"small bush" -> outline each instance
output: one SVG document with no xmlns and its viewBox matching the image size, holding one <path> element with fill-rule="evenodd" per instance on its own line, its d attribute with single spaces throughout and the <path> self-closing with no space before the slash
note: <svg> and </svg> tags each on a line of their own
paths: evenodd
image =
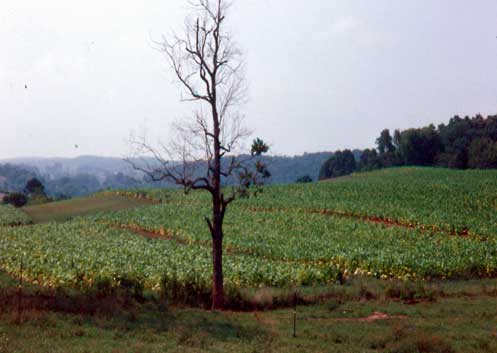
<svg viewBox="0 0 497 353">
<path fill-rule="evenodd" d="M 119 286 L 119 288 L 123 290 L 126 297 L 131 297 L 138 301 L 143 301 L 144 297 L 143 298 L 144 285 L 143 280 L 137 276 L 129 275 L 125 275 L 118 277 L 117 281 Z"/>
<path fill-rule="evenodd" d="M 359 296 L 361 299 L 370 300 L 375 299 L 376 297 L 366 286 L 362 285 L 361 286 L 359 289 Z"/>
<path fill-rule="evenodd" d="M 421 282 L 416 284 L 406 282 L 401 284 L 397 283 L 394 283 L 385 289 L 385 297 L 389 299 L 397 299 L 407 301 L 407 302 L 419 300 L 435 301 L 435 293 L 432 289 L 427 289 L 425 285 Z"/>
<path fill-rule="evenodd" d="M 27 204 L 28 200 L 27 196 L 25 194 L 16 192 L 15 193 L 11 193 L 4 196 L 2 202 L 5 204 L 10 204 L 17 208 L 22 207 Z"/>
<path fill-rule="evenodd" d="M 32 194 L 30 197 L 28 202 L 30 206 L 45 204 L 53 201 L 53 199 L 44 194 Z"/>
<path fill-rule="evenodd" d="M 98 298 L 104 298 L 112 296 L 115 292 L 115 288 L 114 287 L 111 279 L 107 277 L 98 277 L 94 280 L 93 285 L 89 290 L 90 293 L 94 293 Z"/>
<path fill-rule="evenodd" d="M 196 278 L 185 278 L 180 280 L 174 276 L 164 275 L 161 279 L 161 301 L 170 301 L 177 304 L 181 304 L 207 308 L 211 306 L 211 288 L 208 283 L 204 283 L 200 280 Z"/>
<path fill-rule="evenodd" d="M 389 286 L 385 291 L 385 297 L 389 299 L 399 299 L 401 296 L 401 291 L 399 286 Z"/>
<path fill-rule="evenodd" d="M 299 177 L 296 181 L 296 183 L 309 183 L 313 182 L 312 178 L 308 175 L 303 175 L 305 176 Z"/>
</svg>

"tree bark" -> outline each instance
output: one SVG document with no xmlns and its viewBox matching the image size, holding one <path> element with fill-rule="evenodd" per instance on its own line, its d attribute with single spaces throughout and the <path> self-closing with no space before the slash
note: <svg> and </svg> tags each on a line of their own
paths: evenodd
<svg viewBox="0 0 497 353">
<path fill-rule="evenodd" d="M 223 250 L 222 246 L 223 238 L 223 231 L 222 227 L 223 223 L 225 208 L 221 188 L 221 136 L 219 117 L 217 106 L 217 80 L 216 76 L 217 72 L 217 51 L 219 47 L 218 39 L 215 34 L 216 39 L 214 59 L 214 69 L 211 78 L 211 103 L 214 136 L 213 140 L 214 150 L 214 166 L 212 183 L 213 189 L 212 197 L 213 205 L 212 233 L 213 253 L 213 272 L 212 295 L 212 310 L 220 310 L 224 309 L 224 284 L 223 275 L 222 256 Z"/>
<path fill-rule="evenodd" d="M 212 310 L 220 310 L 224 309 L 224 287 L 223 274 L 222 253 L 223 251 L 222 246 L 223 242 L 222 223 L 214 222 L 219 224 L 214 226 L 212 237 L 212 243 L 213 247 L 212 251 L 213 267 L 212 296 Z"/>
<path fill-rule="evenodd" d="M 212 281 L 212 310 L 224 310 L 224 291 L 223 268 L 222 260 L 223 250 L 223 228 L 224 208 L 220 188 L 212 196 L 213 205 L 212 212 L 213 210 L 212 219 L 210 224 L 210 228 L 212 239 L 213 280 Z"/>
</svg>

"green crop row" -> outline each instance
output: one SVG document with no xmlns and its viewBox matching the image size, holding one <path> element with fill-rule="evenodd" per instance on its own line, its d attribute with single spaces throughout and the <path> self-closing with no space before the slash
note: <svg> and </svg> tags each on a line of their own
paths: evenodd
<svg viewBox="0 0 497 353">
<path fill-rule="evenodd" d="M 0 205 L 0 226 L 5 226 L 16 225 L 27 224 L 31 223 L 31 219 L 27 214 L 20 210 L 10 205 Z"/>
<path fill-rule="evenodd" d="M 405 167 L 385 169 L 366 173 L 355 174 L 349 177 L 328 181 L 305 184 L 279 185 L 268 185 L 258 196 L 238 200 L 236 204 L 250 208 L 289 209 L 298 209 L 306 211 L 317 211 L 330 210 L 356 217 L 374 217 L 407 225 L 453 233 L 485 237 L 497 235 L 497 170 L 454 170 L 438 168 Z M 202 192 L 195 192 L 185 197 L 181 191 L 161 190 L 142 190 L 153 198 L 160 199 L 169 204 L 209 205 L 209 194 Z"/>
<path fill-rule="evenodd" d="M 403 223 L 438 228 L 448 232 L 454 231 L 459 232 L 469 231 L 469 233 L 484 236 L 497 236 L 497 170 L 454 170 L 430 168 L 397 168 L 358 174 L 348 178 L 309 184 L 300 184 L 267 187 L 258 197 L 240 201 L 242 205 L 257 207 L 292 208 L 319 210 L 332 210 L 362 216 L 373 216 Z"/>
<path fill-rule="evenodd" d="M 382 278 L 449 278 L 497 276 L 497 171 L 459 171 L 429 168 L 399 168 L 354 175 L 345 179 L 301 185 L 267 186 L 259 196 L 236 200 L 229 208 L 224 223 L 224 270 L 227 285 L 236 287 L 285 286 L 296 284 L 322 284 L 337 280 L 339 273 L 345 276 L 364 275 Z M 160 204 L 113 212 L 106 212 L 62 224 L 48 224 L 0 229 L 0 267 L 12 273 L 18 271 L 21 259 L 29 280 L 46 285 L 68 284 L 73 285 L 90 284 L 102 277 L 118 278 L 130 274 L 142 278 L 147 287 L 157 289 L 162 277 L 210 287 L 211 273 L 211 239 L 204 218 L 210 215 L 209 193 L 193 192 L 186 196 L 179 190 L 141 190 L 126 192 L 126 196 L 162 200 Z M 146 230 L 168 239 L 150 239 L 126 229 Z M 11 208 L 4 212 L 21 212 Z M 363 218 L 374 217 L 376 222 Z"/>
<path fill-rule="evenodd" d="M 311 264 L 319 268 L 336 267 L 349 274 L 357 273 L 380 277 L 408 278 L 412 277 L 425 278 L 429 277 L 448 278 L 475 276 L 492 276 L 497 274 L 497 238 L 482 241 L 468 237 L 453 236 L 443 233 L 431 232 L 396 226 L 391 227 L 375 223 L 361 222 L 353 219 L 335 216 L 293 211 L 252 212 L 243 207 L 234 206 L 229 209 L 226 216 L 224 228 L 224 248 L 227 253 L 245 254 L 270 261 L 286 261 L 302 264 Z M 93 221 L 106 223 L 111 225 L 149 231 L 159 235 L 171 237 L 184 244 L 204 245 L 207 249 L 210 245 L 210 234 L 203 218 L 209 214 L 209 208 L 184 205 L 173 205 L 164 204 L 146 208 L 134 209 L 104 214 L 93 217 Z"/>
<path fill-rule="evenodd" d="M 32 282 L 46 286 L 67 285 L 71 286 L 90 285 L 100 278 L 117 278 L 126 275 L 142 278 L 146 287 L 158 290 L 162 278 L 173 278 L 178 281 L 190 281 L 209 288 L 212 270 L 211 263 L 211 251 L 206 247 L 193 245 L 185 246 L 175 242 L 149 239 L 130 232 L 111 228 L 85 220 L 76 220 L 65 224 L 49 224 L 12 228 L 0 228 L 0 267 L 10 273 L 18 274 L 22 261 L 25 277 Z M 266 260 L 246 255 L 226 255 L 224 259 L 224 270 L 226 285 L 234 287 L 284 286 L 294 284 L 311 284 L 326 283 L 335 280 L 337 271 L 331 267 L 326 270 L 307 264 L 297 264 Z"/>
</svg>

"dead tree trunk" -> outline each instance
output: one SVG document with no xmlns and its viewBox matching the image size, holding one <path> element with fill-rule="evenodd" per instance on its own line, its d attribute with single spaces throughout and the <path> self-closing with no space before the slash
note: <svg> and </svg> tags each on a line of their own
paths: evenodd
<svg viewBox="0 0 497 353">
<path fill-rule="evenodd" d="M 241 193 L 246 193 L 247 179 L 254 179 L 261 171 L 260 164 L 254 173 L 249 173 L 245 163 L 237 158 L 235 154 L 240 146 L 240 140 L 249 135 L 248 131 L 242 126 L 242 117 L 236 108 L 246 99 L 242 55 L 232 40 L 224 25 L 230 2 L 226 0 L 193 0 L 192 17 L 187 18 L 184 36 L 174 36 L 169 40 L 165 39 L 160 44 L 170 63 L 175 75 L 182 87 L 185 101 L 195 103 L 194 122 L 185 122 L 177 126 L 179 137 L 169 148 L 161 145 L 168 157 L 164 158 L 158 149 L 143 141 L 134 142 L 138 147 L 138 152 L 147 152 L 155 158 L 159 164 L 154 166 L 146 163 L 142 166 L 129 159 L 134 168 L 144 172 L 154 181 L 168 180 L 185 187 L 185 190 L 204 190 L 210 193 L 212 198 L 212 213 L 206 219 L 212 238 L 212 309 L 219 310 L 224 308 L 223 259 L 223 222 L 227 206 Z M 241 190 L 233 188 L 229 196 L 225 196 L 222 183 L 223 179 L 230 177 L 244 179 Z M 223 165 L 220 161 L 224 158 L 229 158 L 231 163 Z M 194 169 L 200 165 L 206 168 L 199 173 Z M 260 152 L 268 152 L 266 145 Z"/>
<path fill-rule="evenodd" d="M 224 308 L 224 290 L 223 267 L 223 241 L 222 220 L 220 219 L 220 215 L 214 215 L 219 219 L 216 221 L 214 221 L 213 229 L 211 230 L 212 240 L 212 250 L 213 270 L 212 293 L 212 310 L 220 310 Z"/>
</svg>

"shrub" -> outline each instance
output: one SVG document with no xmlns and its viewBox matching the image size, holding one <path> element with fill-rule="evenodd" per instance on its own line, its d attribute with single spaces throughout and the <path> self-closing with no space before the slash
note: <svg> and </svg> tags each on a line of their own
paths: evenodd
<svg viewBox="0 0 497 353">
<path fill-rule="evenodd" d="M 2 200 L 4 204 L 10 204 L 18 208 L 23 206 L 27 204 L 28 200 L 27 196 L 25 194 L 17 192 L 16 192 L 5 195 Z"/>
<path fill-rule="evenodd" d="M 305 175 L 301 177 L 299 177 L 296 181 L 296 183 L 309 183 L 313 181 L 311 177 L 309 175 Z"/>
<path fill-rule="evenodd" d="M 126 297 L 131 297 L 141 302 L 143 299 L 144 284 L 142 279 L 137 276 L 129 275 L 124 275 L 119 277 L 118 277 L 117 281 L 119 285 L 119 288 L 123 290 Z"/>
<path fill-rule="evenodd" d="M 115 293 L 112 281 L 109 277 L 96 277 L 91 288 L 89 288 L 89 293 L 94 292 L 97 297 L 100 298 L 110 297 L 111 296 Z"/>
<path fill-rule="evenodd" d="M 388 286 L 385 290 L 385 297 L 391 299 L 398 299 L 406 301 L 422 300 L 435 301 L 436 299 L 436 293 L 431 289 L 427 288 L 423 283 L 419 282 L 415 284 L 406 282 L 404 283 L 394 283 Z"/>
<path fill-rule="evenodd" d="M 29 199 L 29 205 L 39 205 L 51 202 L 54 200 L 44 194 L 32 194 Z"/>
<path fill-rule="evenodd" d="M 33 194 L 44 195 L 45 193 L 45 189 L 43 184 L 36 178 L 31 178 L 26 184 L 24 191 L 28 194 Z"/>
<path fill-rule="evenodd" d="M 177 277 L 166 274 L 162 276 L 160 284 L 161 288 L 160 293 L 162 301 L 172 301 L 173 303 L 189 305 L 208 308 L 211 303 L 211 289 L 210 284 L 201 281 L 193 276 L 189 278 L 178 279 Z"/>
<path fill-rule="evenodd" d="M 319 178 L 321 180 L 330 178 L 334 178 L 346 175 L 353 173 L 356 169 L 356 163 L 354 155 L 351 150 L 345 150 L 343 151 L 337 151 L 334 155 L 324 162 L 320 169 Z"/>
</svg>

